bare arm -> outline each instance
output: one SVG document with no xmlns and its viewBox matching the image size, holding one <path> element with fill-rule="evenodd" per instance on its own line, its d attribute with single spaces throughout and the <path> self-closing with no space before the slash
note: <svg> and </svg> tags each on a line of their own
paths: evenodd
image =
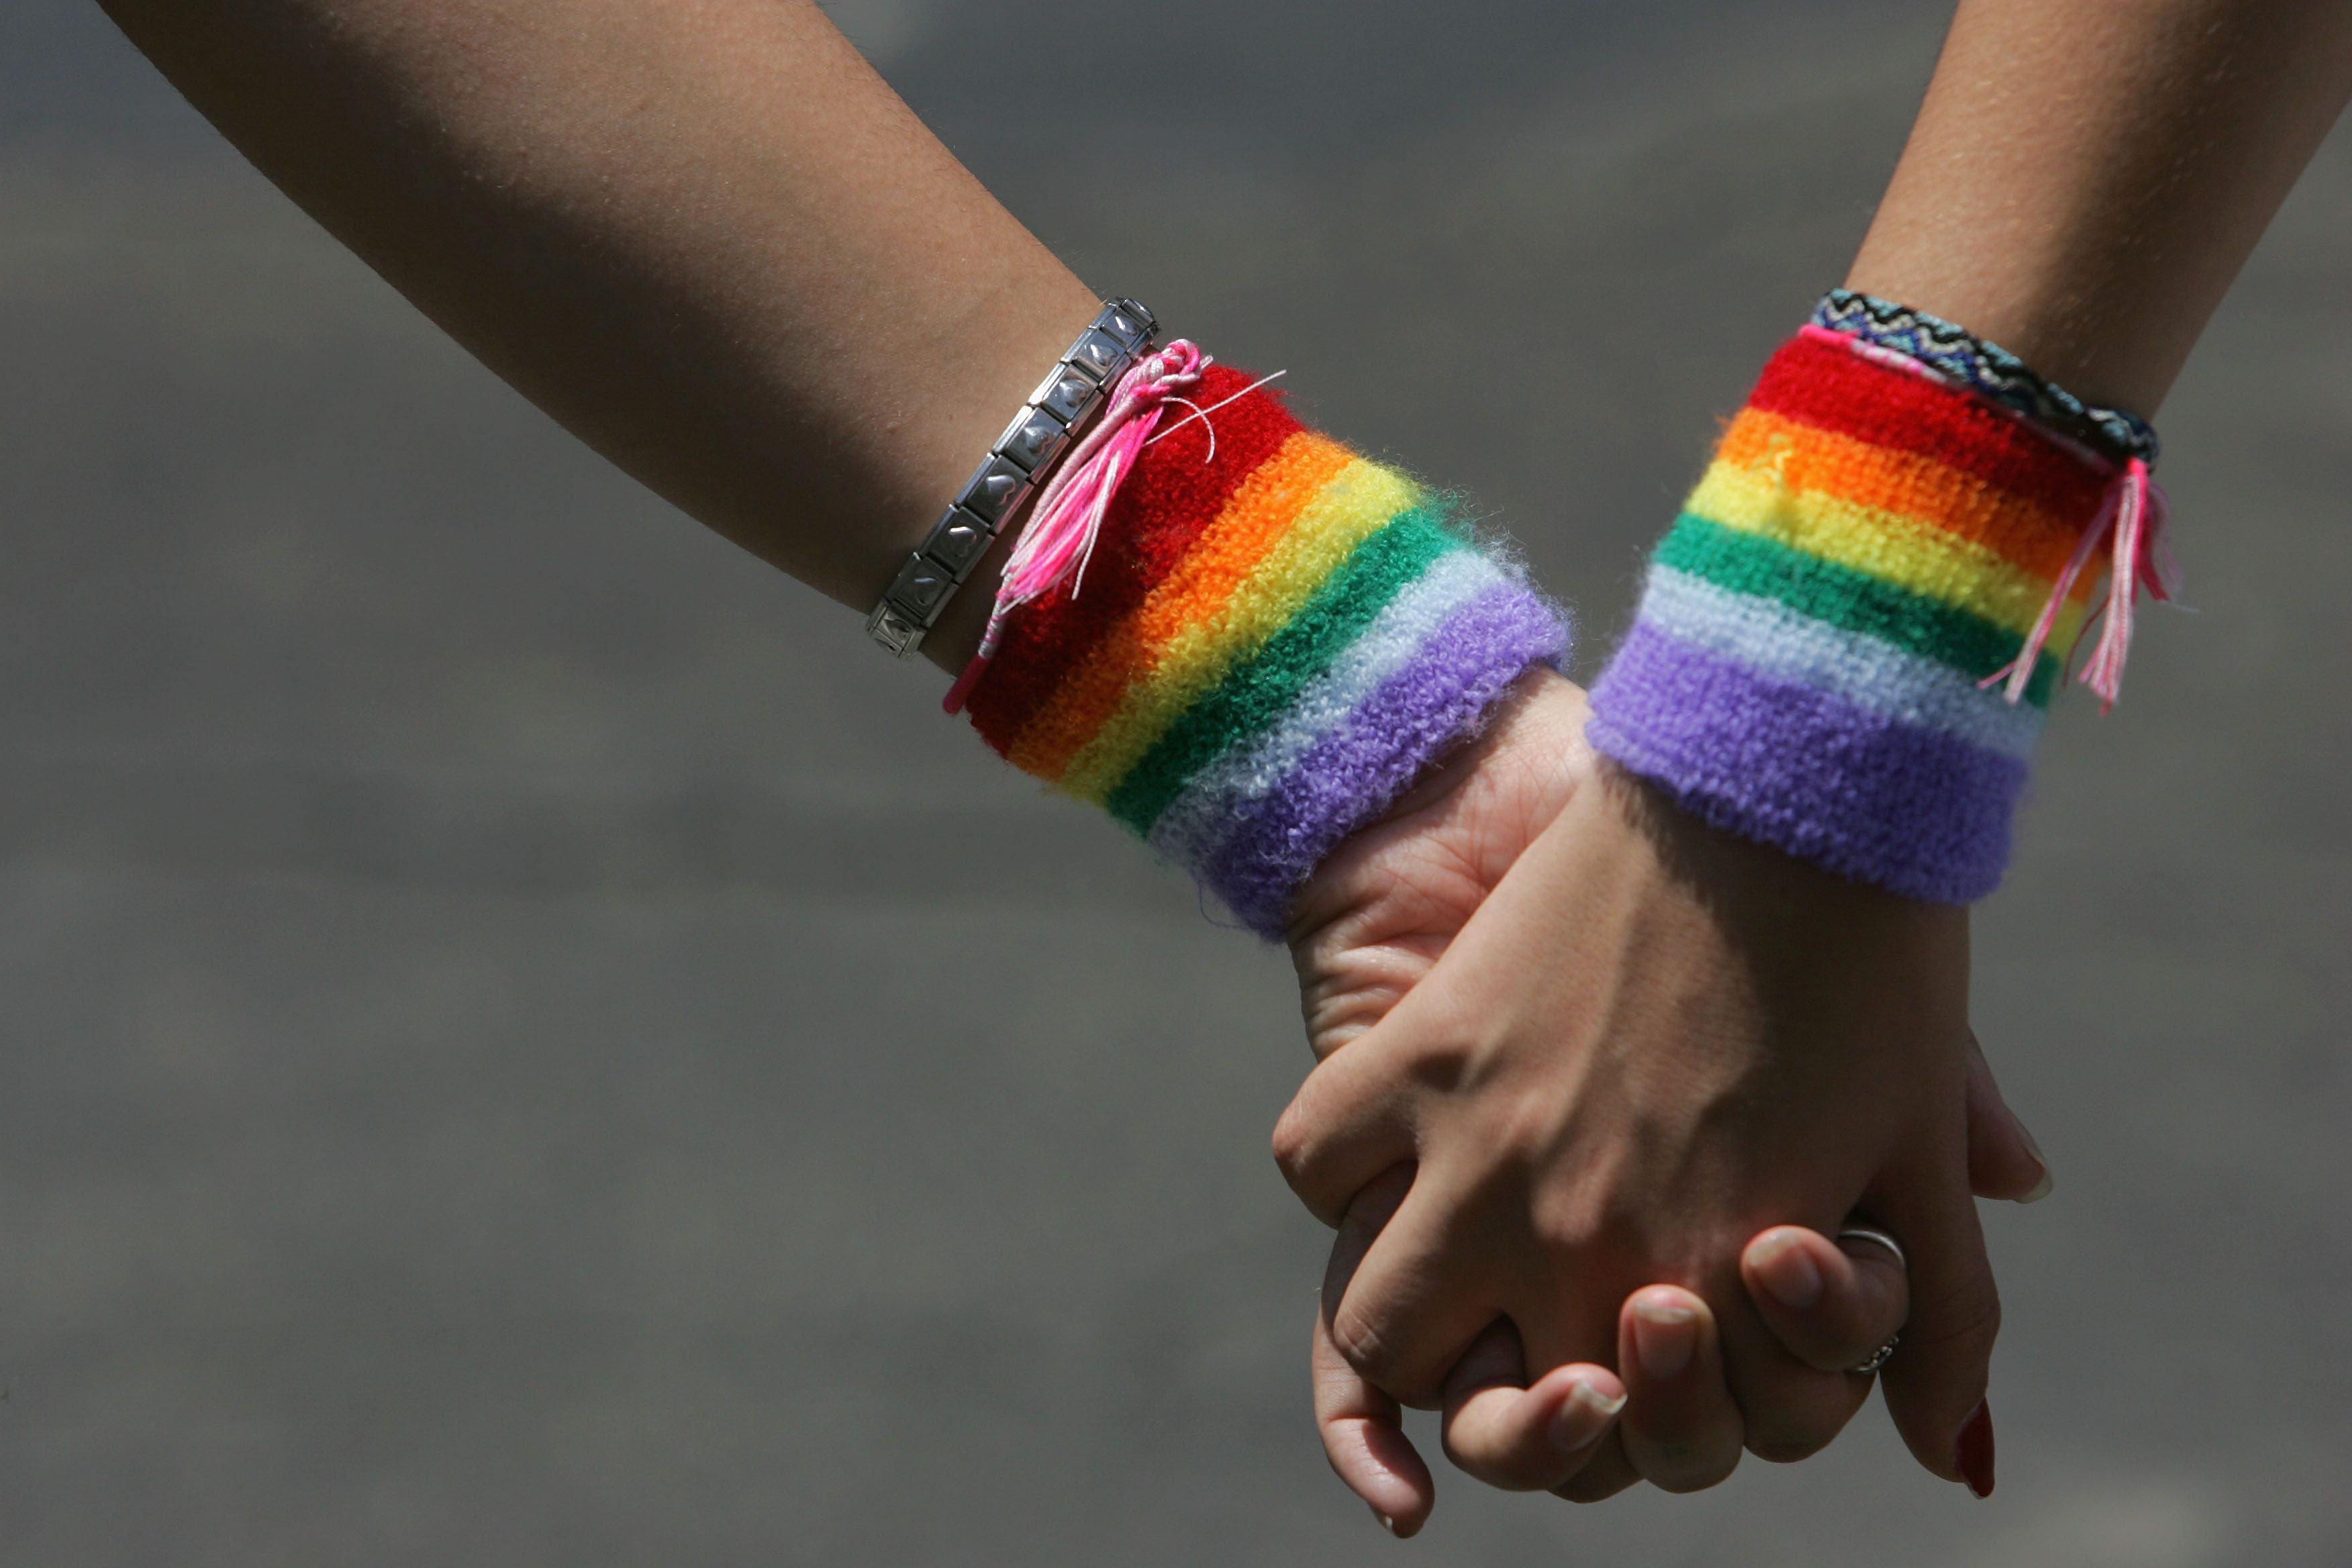
<svg viewBox="0 0 2352 1568">
<path fill-rule="evenodd" d="M 870 604 L 986 441 L 1086 316 L 1093 296 L 971 178 L 808 1 L 240 0 L 197 9 L 157 0 L 104 0 L 132 41 L 270 178 L 469 349 L 581 437 L 688 511 L 779 567 L 858 609 Z M 1911 142 L 1848 282 L 1959 321 L 2091 399 L 2152 413 L 2252 244 L 2352 89 L 2352 8 L 2333 0 L 1969 0 L 1961 7 Z M 968 651 L 982 595 L 963 595 L 932 649 L 951 668 Z"/>
<path fill-rule="evenodd" d="M 1693 1018 L 1722 1021 L 1706 1043 L 1740 1066 L 1748 1104 L 1805 1072 L 1833 1064 L 1808 1090 L 1736 1136 L 1672 1131 L 1653 1142 L 1684 1170 L 1782 1138 L 1804 1156 L 1760 1160 L 1738 1186 L 1746 1194 L 1849 1157 L 1888 1129 L 1895 1095 L 1933 1080 L 1916 1150 L 1944 1145 L 1932 1173 L 1889 1161 L 1811 1210 L 1790 1191 L 1746 1212 L 1749 1227 L 1809 1214 L 1831 1223 L 1863 1191 L 1911 1250 L 1909 1352 L 1885 1374 L 1890 1408 L 1918 1458 L 1936 1474 L 1990 1486 L 1992 1428 L 1980 1401 L 1999 1318 L 1992 1283 L 1964 1188 L 1965 1105 L 1967 926 L 1960 909 L 1910 905 L 1704 830 L 1660 806 L 1651 827 L 1699 857 L 1688 867 L 1644 858 L 1643 827 L 1612 810 L 1612 792 L 1583 787 L 1496 890 L 1497 908 L 1535 878 L 1547 883 L 1509 926 L 1475 921 L 1363 1038 L 1392 1050 L 1444 1036 L 1443 1001 L 1488 942 L 1511 941 L 1612 883 L 1606 855 L 1625 853 L 1615 908 L 1529 944 L 1523 972 L 1590 977 L 1625 1007 L 1626 1099 L 1580 1141 L 1603 1164 L 1643 1143 L 1627 1133 L 1646 1117 L 1689 1118 L 1704 1068 L 1653 1093 L 1642 1078 L 1692 1048 Z M 1848 279 L 1849 286 L 1939 314 L 2001 344 L 2078 395 L 2152 416 L 2278 205 L 2352 92 L 2352 6 L 2336 0 L 1963 0 L 1900 166 Z M 1632 1401 L 1616 1430 L 1587 1448 L 1562 1452 L 1551 1434 L 1584 1361 L 1612 1360 L 1612 1324 L 1588 1320 L 1579 1339 L 1568 1291 L 1514 1315 L 1534 1384 L 1484 1374 L 1447 1406 L 1447 1452 L 1464 1469 L 1503 1487 L 1558 1486 L 1588 1500 L 1644 1477 L 1703 1485 L 1729 1471 L 1742 1441 L 1784 1458 L 1825 1443 L 1854 1406 L 1831 1398 L 1808 1406 L 1790 1363 L 1759 1341 L 1763 1325 L 1831 1377 L 1903 1317 L 1849 1313 L 1843 1338 L 1812 1339 L 1763 1288 L 1769 1254 L 1749 1251 L 1752 1314 L 1724 1269 L 1689 1310 L 1722 1312 L 1722 1363 L 1662 1386 L 1624 1353 L 1613 1362 Z M 1336 1354 L 1326 1321 L 1318 1388 L 1328 1451 L 1343 1478 L 1403 1534 L 1418 1529 L 1434 1497 L 1388 1405 Z M 1403 1121 L 1432 1128 L 1446 1114 L 1497 1113 L 1523 1131 L 1548 1100 L 1572 1120 L 1613 1081 L 1571 1047 L 1593 1006 L 1580 1001 L 1537 1013 L 1507 1049 L 1546 1066 L 1500 1098 L 1412 1089 Z M 1474 1135 L 1451 1150 L 1419 1142 L 1416 1182 L 1439 1169 L 1449 1193 L 1494 1192 L 1497 1173 L 1535 1171 L 1552 1194 L 1574 1190 L 1579 1152 L 1513 1156 L 1501 1138 Z M 1298 1148 L 1341 1126 L 1349 1072 L 1392 1104 L 1399 1085 L 1455 1081 L 1412 1067 L 1370 1070 L 1355 1043 L 1319 1068 L 1286 1124 Z M 1476 1214 L 1469 1202 L 1425 1208 L 1418 1235 L 1475 1234 L 1482 1262 L 1538 1233 L 1501 1276 L 1535 1279 L 1560 1248 L 1517 1213 Z M 1576 1278 L 1626 1267 L 1600 1298 L 1648 1278 L 1703 1285 L 1711 1264 L 1674 1263 L 1668 1246 L 1593 1247 L 1577 1259 Z M 1717 1200 L 1671 1200 L 1664 1175 L 1617 1187 L 1616 1223 L 1668 1238 Z M 1804 1018 L 1805 996 L 1885 1009 L 1901 1026 L 1860 1032 Z M 1432 1264 L 1400 1300 L 1428 1316 L 1461 1269 Z M 1867 1104 L 1844 1095 L 1898 1058 L 1900 1083 Z M 1518 1006 L 1524 986 L 1479 991 L 1473 1014 Z M 1889 938 L 1890 965 L 1855 961 L 1864 941 Z M 1342 1236 L 1341 1258 L 1362 1257 L 1369 1237 Z M 1542 1214 L 1545 1192 L 1504 1205 Z M 1393 1356 L 1402 1335 L 1371 1336 Z"/>
<path fill-rule="evenodd" d="M 998 426 L 1089 312 L 1094 299 L 958 166 L 806 0 L 231 0 L 197 9 L 163 0 L 103 0 L 126 32 L 250 159 L 453 335 L 590 444 L 729 538 L 850 605 L 868 605 Z M 1969 0 L 1917 131 L 1851 282 L 1962 321 L 2083 395 L 2151 413 L 2224 289 L 2345 96 L 2347 8 L 2324 0 Z M 1942 1445 L 1981 1380 L 1990 1326 L 1954 1354 L 1909 1426 Z M 934 651 L 960 665 L 982 595 L 965 594 Z M 1552 1334 L 1538 1361 L 1566 1360 L 1567 1336 Z"/>
<path fill-rule="evenodd" d="M 2077 395 L 2152 416 L 2264 228 L 2352 94 L 2352 6 L 2336 0 L 1963 0 L 1897 171 L 1848 279 L 1848 286 L 1939 314 L 2007 348 Z"/>
<path fill-rule="evenodd" d="M 235 0 L 197 7 L 163 0 L 104 0 L 111 16 L 184 94 L 281 189 L 490 367 L 590 445 L 703 522 L 782 569 L 862 611 L 870 605 L 1001 426 L 1092 313 L 1097 300 L 963 169 L 807 0 Z M 969 593 L 930 648 L 950 668 L 968 656 L 985 595 Z"/>
</svg>

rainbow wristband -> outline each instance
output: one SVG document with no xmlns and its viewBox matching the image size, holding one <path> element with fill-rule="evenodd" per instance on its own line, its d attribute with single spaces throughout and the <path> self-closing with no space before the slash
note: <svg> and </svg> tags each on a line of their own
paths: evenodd
<svg viewBox="0 0 2352 1568">
<path fill-rule="evenodd" d="M 1776 353 L 1654 559 L 1634 626 L 1593 690 L 1590 735 L 1598 749 L 1711 824 L 1913 899 L 1965 903 L 1993 890 L 2009 859 L 2011 817 L 2061 667 L 2047 647 L 2068 647 L 2082 627 L 2093 584 L 2081 565 L 2113 521 L 2119 465 L 1947 375 L 1817 323 Z M 1995 679 L 2025 654 L 2032 664 L 2013 701 Z"/>
<path fill-rule="evenodd" d="M 1507 688 L 1534 664 L 1559 664 L 1569 646 L 1565 618 L 1512 564 L 1474 541 L 1447 500 L 1301 426 L 1281 405 L 1244 373 L 1212 365 L 1191 397 L 1214 417 L 1171 424 L 1120 484 L 1077 591 L 1061 586 L 1009 618 L 1001 647 L 967 700 L 972 722 L 993 750 L 1062 792 L 1101 805 L 1166 859 L 1184 867 L 1254 931 L 1278 941 L 1298 886 L 1343 837 L 1379 817 L 1423 768 L 1475 731 Z"/>
</svg>

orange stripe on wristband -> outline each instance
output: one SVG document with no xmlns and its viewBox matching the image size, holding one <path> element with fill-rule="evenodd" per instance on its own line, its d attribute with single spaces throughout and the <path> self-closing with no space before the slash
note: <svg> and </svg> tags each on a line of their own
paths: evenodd
<svg viewBox="0 0 2352 1568">
<path fill-rule="evenodd" d="M 1302 429 L 1244 480 L 1166 577 L 1151 588 L 1140 605 L 1107 631 L 1027 723 L 1006 755 L 1022 771 L 1057 781 L 1075 756 L 1118 709 L 1131 683 L 1155 668 L 1162 650 L 1183 628 L 1214 616 L 1316 496 L 1352 458 L 1347 448 L 1325 437 Z"/>
</svg>

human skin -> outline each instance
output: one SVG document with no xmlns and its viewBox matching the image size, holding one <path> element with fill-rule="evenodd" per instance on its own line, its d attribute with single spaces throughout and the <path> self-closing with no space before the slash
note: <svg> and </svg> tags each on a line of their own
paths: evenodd
<svg viewBox="0 0 2352 1568">
<path fill-rule="evenodd" d="M 116 25 L 261 172 L 457 342 L 574 435 L 688 513 L 770 563 L 864 614 L 1009 417 L 1100 302 L 969 174 L 808 0 L 101 0 Z M 977 643 L 985 595 L 967 592 L 925 648 L 943 668 L 959 668 Z"/>
<path fill-rule="evenodd" d="M 860 611 L 871 605 L 1007 416 L 1095 310 L 1098 300 L 956 163 L 812 4 L 751 0 L 233 0 L 197 9 L 160 0 L 106 0 L 122 30 L 262 172 L 445 330 L 567 428 L 686 511 L 777 567 Z M 1521 744 L 1474 748 L 1444 776 L 1478 807 L 1385 826 L 1381 850 L 1431 862 L 1462 853 L 1466 831 L 1486 844 L 1481 894 L 1558 809 L 1568 771 L 1586 769 L 1579 699 L 1552 676 L 1529 723 L 1497 725 Z M 1354 942 L 1318 934 L 1325 1007 L 1362 1005 L 1362 981 L 1394 955 L 1396 931 L 1357 921 Z M 986 595 L 967 592 L 925 648 L 945 668 L 960 668 L 976 641 Z M 1392 876 L 1349 896 L 1388 916 L 1411 879 Z M 1327 878 L 1324 910 L 1343 926 L 1347 910 Z M 845 625 L 845 658 L 867 655 Z M 1344 1037 L 1326 1016 L 1318 1040 Z"/>
<path fill-rule="evenodd" d="M 202 8 L 150 0 L 107 0 L 112 18 L 252 163 L 446 331 L 581 439 L 719 533 L 856 610 L 870 606 L 1012 410 L 1099 301 L 955 162 L 813 5 L 748 0 L 233 0 Z M 926 651 L 953 671 L 976 644 L 986 595 L 966 593 Z M 1478 832 L 1516 851 L 1549 816 L 1488 814 Z M 1586 764 L 1574 721 L 1548 742 L 1547 769 Z M 1317 953 L 1355 981 L 1380 960 L 1321 940 Z M 1433 853 L 1454 853 L 1466 817 L 1425 822 Z M 1392 910 L 1401 879 L 1359 895 Z M 1491 807 L 1504 796 L 1492 777 L 1474 796 Z M 1412 835 L 1390 825 L 1389 853 Z M 864 647 L 845 625 L 845 657 Z"/>
<path fill-rule="evenodd" d="M 2352 93 L 2352 6 L 2322 0 L 1963 0 L 1897 168 L 1845 281 L 1848 287 L 1936 311 L 2017 353 L 2036 370 L 2089 401 L 2154 416 L 2231 284 Z"/>
<path fill-rule="evenodd" d="M 1621 1302 L 1660 1282 L 1695 1291 L 1710 1314 L 1652 1328 L 1697 1333 L 1723 1363 L 1730 1392 L 1694 1437 L 1662 1442 L 1633 1412 L 1578 1466 L 1563 1455 L 1548 1484 L 1602 1496 L 1640 1476 L 1681 1491 L 1721 1480 L 1746 1445 L 1779 1459 L 1813 1452 L 1848 1420 L 1867 1386 L 1842 1371 L 1811 1367 L 1780 1347 L 1745 1302 L 1738 1257 L 1748 1238 L 1780 1223 L 1827 1233 L 1857 1210 L 1890 1226 L 1911 1251 L 1910 1343 L 1885 1374 L 1891 1413 L 1916 1451 L 1958 1479 L 1953 1439 L 1979 1400 L 1997 1310 L 1967 1183 L 1967 950 L 1964 910 L 1906 902 L 1697 825 L 1606 769 L 1538 835 L 1432 968 L 1381 1021 L 1317 1068 L 1276 1131 L 1276 1158 L 1309 1209 L 1337 1223 L 1359 1191 L 1409 1164 L 1410 1188 L 1360 1254 L 1335 1269 L 1325 1298 L 1331 1343 L 1370 1384 L 1410 1404 L 1442 1404 L 1449 1371 L 1498 1317 L 1515 1325 L 1530 1369 L 1614 1363 L 1644 1324 L 1621 1322 Z"/>
<path fill-rule="evenodd" d="M 652 5 L 642 0 L 231 0 L 201 9 L 153 0 L 111 0 L 116 21 L 243 152 L 414 302 L 558 420 L 681 508 L 781 568 L 860 610 L 871 602 L 1004 417 L 1093 309 L 1094 300 L 933 141 L 810 5 L 716 0 Z M 975 640 L 982 595 L 967 594 L 928 649 L 952 669 Z M 1665 1279 L 1630 1261 L 1629 1279 Z"/>
<path fill-rule="evenodd" d="M 1325 1059 L 1374 1026 L 1428 973 L 1504 876 L 1580 789 L 1596 787 L 1596 757 L 1583 741 L 1584 695 L 1556 674 L 1532 671 L 1479 739 L 1435 769 L 1381 823 L 1357 835 L 1321 866 L 1300 894 L 1290 936 L 1312 1050 Z M 1696 1352 L 1666 1376 L 1653 1375 L 1622 1345 L 1614 1366 L 1578 1363 L 1552 1369 L 1530 1387 L 1516 1328 L 1498 1320 L 1451 1371 L 1444 1391 L 1446 1451 L 1474 1476 L 1517 1490 L 1556 1485 L 1561 1465 L 1588 1463 L 1629 1400 L 1628 1425 L 1639 1434 L 1627 1458 L 1702 1445 L 1732 1410 L 1710 1309 L 1691 1292 L 1661 1284 L 1635 1293 L 1620 1311 L 1621 1338 L 1639 1335 L 1635 1309 L 1646 1309 Z M 1828 1372 L 1858 1364 L 1905 1321 L 1908 1285 L 1892 1255 L 1867 1240 L 1832 1241 L 1801 1226 L 1780 1226 L 1750 1240 L 1740 1265 L 1759 1315 L 1799 1361 Z M 1398 1402 L 1366 1382 L 1339 1355 L 1318 1312 L 1311 1349 L 1317 1420 L 1332 1468 L 1391 1532 L 1416 1534 L 1434 1504 L 1434 1481 L 1403 1434 Z M 2004 1104 L 1980 1054 L 1970 1051 L 1968 1169 L 1978 1196 L 2031 1202 L 2048 1193 L 2051 1178 L 2032 1142 Z M 1355 1195 L 1344 1222 L 1334 1265 L 1342 1273 L 1370 1242 L 1404 1188 L 1392 1174 Z"/>
<path fill-rule="evenodd" d="M 1664 1213 L 1678 1202 L 1712 1215 L 1769 1191 L 1747 1215 L 1825 1226 L 1854 1205 L 1894 1226 L 1911 1254 L 1911 1322 L 1885 1378 L 1891 1414 L 1921 1464 L 1948 1479 L 1991 1465 L 1986 1382 L 1999 1306 L 1964 1190 L 1967 949 L 1963 914 L 1828 884 L 1821 872 L 1680 819 L 1635 782 L 1581 794 L 1507 878 L 1542 880 L 1502 931 L 1468 922 L 1444 955 L 1394 1013 L 1312 1076 L 1276 1134 L 1277 1156 L 1311 1206 L 1342 1223 L 1324 1321 L 1330 1351 L 1389 1394 L 1448 1405 L 1447 1452 L 1473 1475 L 1590 1500 L 1649 1476 L 1682 1487 L 1727 1475 L 1742 1443 L 1770 1458 L 1805 1452 L 1853 1408 L 1765 1331 L 1757 1238 L 1736 1270 Z M 2152 415 L 2271 216 L 2352 91 L 2352 7 L 2315 0 L 1969 0 L 1959 8 L 1916 126 L 1846 283 L 1963 322 L 2087 398 Z M 1638 1383 L 1638 1324 L 1592 1312 L 1594 1273 L 1629 1286 L 1636 1274 L 1697 1290 L 1675 1331 L 1722 1360 L 1734 1405 L 1689 1417 L 1681 1451 L 1635 1434 L 1640 1389 L 1618 1436 L 1565 1454 L 1533 1418 L 1469 1424 L 1443 1372 L 1468 1352 L 1493 1363 L 1492 1321 L 1509 1316 L 1534 1373 L 1610 1360 Z M 1548 1005 L 1505 1026 L 1468 1002 L 1539 958 L 1562 974 Z M 1369 1459 L 1349 1479 L 1379 1510 L 1427 1504 L 1418 1460 L 1386 1470 Z M 1786 1185 L 1790 1163 L 1828 1148 L 1845 1167 L 1812 1189 Z M 1376 1398 L 1326 1364 L 1320 1379 L 1331 1408 L 1376 1408 Z M 1549 1374 L 1514 1404 L 1508 1377 L 1493 1380 L 1486 1405 L 1507 1416 L 1555 1385 Z M 1370 1182 L 1382 1215 L 1361 1222 L 1345 1200 Z M 1549 945 L 1515 945 L 1578 903 Z M 1784 1138 L 1780 1163 L 1742 1162 Z"/>
</svg>

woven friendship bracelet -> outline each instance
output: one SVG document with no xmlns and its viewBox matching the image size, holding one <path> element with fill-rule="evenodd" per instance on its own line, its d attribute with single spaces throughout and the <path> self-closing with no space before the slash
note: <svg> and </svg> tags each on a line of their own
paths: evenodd
<svg viewBox="0 0 2352 1568">
<path fill-rule="evenodd" d="M 1936 315 L 1842 288 L 1830 290 L 1816 306 L 1811 323 L 1897 353 L 1938 371 L 1949 379 L 2118 458 L 2138 458 L 2153 466 L 2160 449 L 2154 431 L 2146 421 L 2128 412 L 2090 405 L 2038 375 L 2015 355 Z"/>
<path fill-rule="evenodd" d="M 1297 887 L 1341 838 L 1381 816 L 1423 769 L 1475 731 L 1507 688 L 1534 664 L 1559 662 L 1569 645 L 1565 620 L 1513 564 L 1475 541 L 1454 502 L 1302 426 L 1251 376 L 1203 362 L 1185 395 L 1208 416 L 1174 418 L 1141 449 L 1108 504 L 1081 580 L 1057 586 L 1006 617 L 1001 645 L 968 690 L 970 719 L 992 748 L 1062 792 L 1097 805 L 1197 879 L 1255 932 L 1279 940 Z"/>
<path fill-rule="evenodd" d="M 919 548 L 913 552 L 867 619 L 867 634 L 897 657 L 910 657 L 936 625 L 959 585 L 966 580 L 1078 433 L 1107 402 L 1110 389 L 1148 347 L 1157 327 L 1151 312 L 1134 300 L 1109 300 L 1024 405 Z"/>
<path fill-rule="evenodd" d="M 2158 536 L 2162 503 L 2137 456 L 2114 461 L 2017 412 L 2014 400 L 1979 384 L 1977 360 L 1953 370 L 1943 337 L 1915 355 L 1878 337 L 1813 325 L 1776 353 L 1652 562 L 1635 625 L 1592 691 L 1591 739 L 1599 750 L 1714 825 L 1911 898 L 1964 903 L 1993 890 L 2008 861 L 2011 817 L 2062 665 L 2050 649 L 2073 647 L 2095 602 L 2092 558 L 2112 539 L 2117 562 L 2099 610 L 2106 619 L 2086 679 L 2112 700 L 2139 587 L 2169 596 Z"/>
</svg>

